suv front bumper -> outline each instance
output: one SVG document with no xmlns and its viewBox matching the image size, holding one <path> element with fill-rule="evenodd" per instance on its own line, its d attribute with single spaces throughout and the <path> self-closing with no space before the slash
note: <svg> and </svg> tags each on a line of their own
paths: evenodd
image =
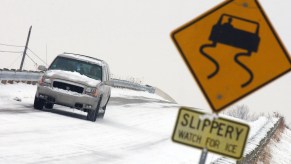
<svg viewBox="0 0 291 164">
<path fill-rule="evenodd" d="M 69 107 L 76 108 L 81 110 L 88 109 L 92 110 L 93 108 L 94 110 L 97 108 L 99 97 L 93 97 L 85 94 L 81 94 L 76 92 L 69 91 L 61 89 L 48 87 L 44 86 L 38 86 L 37 89 L 36 96 L 39 98 L 43 99 L 47 102 L 55 104 L 57 104 Z"/>
</svg>

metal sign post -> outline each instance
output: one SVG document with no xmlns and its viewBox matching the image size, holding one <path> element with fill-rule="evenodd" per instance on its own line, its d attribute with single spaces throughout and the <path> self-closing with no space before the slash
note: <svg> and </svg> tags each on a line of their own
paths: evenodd
<svg viewBox="0 0 291 164">
<path fill-rule="evenodd" d="M 199 164 L 205 164 L 208 152 L 207 148 L 204 148 L 202 151 L 200 158 Z"/>
</svg>

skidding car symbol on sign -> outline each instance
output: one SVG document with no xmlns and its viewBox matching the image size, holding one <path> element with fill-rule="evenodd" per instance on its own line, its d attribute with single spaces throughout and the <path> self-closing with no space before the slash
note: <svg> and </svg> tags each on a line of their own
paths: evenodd
<svg viewBox="0 0 291 164">
<path fill-rule="evenodd" d="M 291 61 L 288 53 L 280 40 L 262 8 L 257 0 L 227 0 L 199 17 L 174 31 L 171 36 L 175 44 L 188 67 L 201 89 L 214 112 L 218 112 L 283 75 L 291 70 Z"/>
<path fill-rule="evenodd" d="M 259 44 L 260 39 L 258 35 L 259 31 L 259 23 L 255 22 L 241 18 L 225 14 L 223 14 L 220 18 L 217 24 L 213 26 L 210 37 L 208 38 L 214 43 L 210 44 L 205 44 L 200 47 L 200 53 L 210 60 L 215 66 L 215 71 L 209 75 L 208 74 L 208 79 L 212 78 L 213 77 L 219 72 L 219 68 L 220 68 L 219 64 L 216 60 L 206 53 L 204 49 L 208 48 L 209 47 L 216 47 L 217 43 L 219 43 L 238 48 L 246 50 L 248 52 L 242 53 L 244 52 L 238 53 L 236 54 L 234 58 L 235 62 L 244 69 L 246 70 L 246 71 L 250 76 L 250 77 L 247 82 L 241 85 L 241 87 L 245 87 L 251 83 L 253 79 L 253 74 L 251 70 L 245 65 L 241 62 L 239 61 L 239 57 L 246 56 L 246 57 L 251 56 L 252 51 L 253 52 L 257 52 Z M 232 26 L 232 19 L 234 18 L 247 22 L 251 23 L 256 24 L 257 28 L 255 33 L 253 33 L 239 29 L 236 28 Z M 224 16 L 229 16 L 228 22 L 223 24 L 222 25 L 222 21 Z"/>
</svg>

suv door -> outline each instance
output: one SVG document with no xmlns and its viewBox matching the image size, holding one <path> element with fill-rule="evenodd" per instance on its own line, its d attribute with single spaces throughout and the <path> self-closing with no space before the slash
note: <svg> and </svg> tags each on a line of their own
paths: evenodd
<svg viewBox="0 0 291 164">
<path fill-rule="evenodd" d="M 109 101 L 111 89 L 110 86 L 106 85 L 103 86 L 104 90 L 104 91 L 101 104 L 103 108 L 106 104 L 107 105 L 108 100 Z M 110 75 L 109 71 L 108 66 L 107 64 L 104 64 L 102 71 L 103 69 L 103 80 L 102 80 L 103 82 L 106 81 L 110 80 Z"/>
</svg>

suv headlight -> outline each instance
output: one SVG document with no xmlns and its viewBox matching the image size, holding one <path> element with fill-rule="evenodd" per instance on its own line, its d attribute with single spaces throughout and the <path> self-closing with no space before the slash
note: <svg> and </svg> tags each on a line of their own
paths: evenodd
<svg viewBox="0 0 291 164">
<path fill-rule="evenodd" d="M 98 92 L 97 88 L 88 87 L 87 89 L 86 87 L 85 94 L 96 97 L 98 96 Z"/>
<path fill-rule="evenodd" d="M 51 82 L 50 78 L 43 76 L 42 76 L 39 81 L 39 85 L 44 86 L 51 86 Z"/>
</svg>

